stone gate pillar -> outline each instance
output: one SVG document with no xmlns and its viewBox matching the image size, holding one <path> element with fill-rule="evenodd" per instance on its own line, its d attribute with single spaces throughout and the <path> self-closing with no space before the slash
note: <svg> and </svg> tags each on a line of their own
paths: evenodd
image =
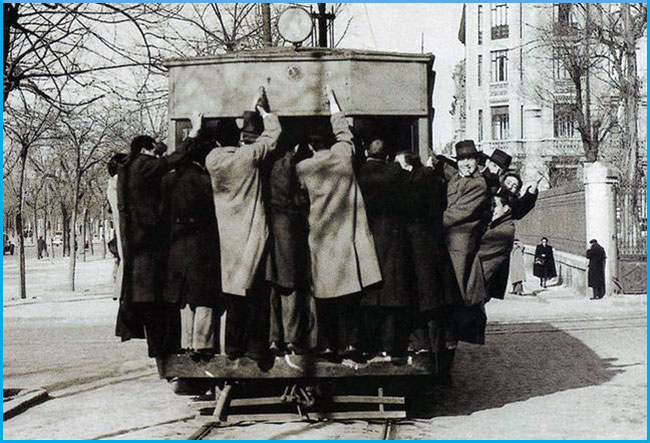
<svg viewBox="0 0 650 443">
<path fill-rule="evenodd" d="M 607 256 L 605 272 L 606 294 L 611 294 L 615 287 L 613 279 L 618 277 L 618 266 L 616 224 L 616 192 L 615 187 L 618 182 L 618 174 L 614 168 L 602 162 L 584 163 L 585 205 L 586 233 L 585 250 L 587 249 L 592 238 L 596 239 L 605 250 Z"/>
</svg>

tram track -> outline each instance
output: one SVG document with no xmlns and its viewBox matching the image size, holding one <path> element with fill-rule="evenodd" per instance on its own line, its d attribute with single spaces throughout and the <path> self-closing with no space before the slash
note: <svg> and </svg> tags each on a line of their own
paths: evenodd
<svg viewBox="0 0 650 443">
<path fill-rule="evenodd" d="M 308 422 L 301 428 L 283 432 L 273 435 L 266 436 L 266 440 L 294 439 L 298 437 L 305 438 L 307 433 L 317 431 L 321 434 L 326 429 L 334 424 L 345 423 L 351 423 L 351 421 L 345 420 L 325 420 L 327 421 Z M 380 429 L 375 433 L 376 437 L 371 437 L 370 433 L 363 439 L 382 440 L 395 440 L 397 435 L 397 429 L 399 425 L 399 421 L 393 419 L 365 421 L 369 425 L 379 425 Z M 239 426 L 242 423 L 236 422 L 232 423 L 224 422 L 210 422 L 202 424 L 202 426 L 187 437 L 187 440 L 209 440 L 213 432 L 223 428 Z M 318 439 L 324 439 L 322 435 L 318 435 Z"/>
</svg>

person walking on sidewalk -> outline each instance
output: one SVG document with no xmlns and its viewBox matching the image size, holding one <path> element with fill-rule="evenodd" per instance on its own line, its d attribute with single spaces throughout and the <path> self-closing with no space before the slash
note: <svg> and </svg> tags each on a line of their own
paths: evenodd
<svg viewBox="0 0 650 443">
<path fill-rule="evenodd" d="M 546 288 L 548 279 L 553 278 L 557 276 L 552 247 L 548 244 L 548 240 L 546 237 L 542 237 L 541 242 L 536 248 L 534 257 L 533 274 L 540 279 L 540 287 Z"/>
<path fill-rule="evenodd" d="M 592 300 L 597 299 L 602 299 L 605 294 L 605 267 L 606 255 L 605 251 L 601 245 L 599 245 L 596 239 L 593 239 L 589 242 L 591 246 L 586 252 L 586 257 L 589 261 L 588 270 L 588 286 L 592 288 L 593 292 Z"/>
</svg>

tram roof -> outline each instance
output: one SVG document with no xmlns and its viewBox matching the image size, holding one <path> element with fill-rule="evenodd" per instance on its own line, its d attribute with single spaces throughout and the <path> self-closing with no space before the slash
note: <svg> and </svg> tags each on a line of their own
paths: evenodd
<svg viewBox="0 0 650 443">
<path fill-rule="evenodd" d="M 349 60 L 388 61 L 433 63 L 435 56 L 431 53 L 406 53 L 351 49 L 308 47 L 274 47 L 254 50 L 239 51 L 209 56 L 199 57 L 175 58 L 166 60 L 163 64 L 167 68 L 180 66 L 225 63 L 264 61 L 288 61 L 320 59 L 325 60 Z"/>
</svg>

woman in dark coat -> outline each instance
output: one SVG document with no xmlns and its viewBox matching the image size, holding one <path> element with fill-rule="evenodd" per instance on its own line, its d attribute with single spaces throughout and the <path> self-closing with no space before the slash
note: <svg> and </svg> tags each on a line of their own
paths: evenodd
<svg viewBox="0 0 650 443">
<path fill-rule="evenodd" d="M 168 233 L 167 269 L 164 290 L 164 299 L 180 304 L 181 310 L 181 348 L 192 351 L 192 358 L 209 358 L 215 351 L 218 317 L 221 313 L 220 305 L 221 283 L 219 237 L 214 207 L 210 177 L 205 167 L 205 157 L 214 144 L 203 135 L 197 142 L 197 146 L 190 155 L 191 161 L 166 175 L 163 181 L 163 196 L 162 217 Z"/>
<path fill-rule="evenodd" d="M 591 247 L 586 252 L 586 256 L 589 260 L 588 273 L 588 286 L 592 288 L 593 292 L 591 299 L 602 299 L 605 293 L 605 266 L 606 254 L 604 249 L 598 243 L 596 239 L 590 240 Z"/>
<path fill-rule="evenodd" d="M 540 286 L 546 288 L 547 280 L 557 276 L 552 247 L 548 245 L 548 239 L 544 236 L 541 240 L 541 244 L 537 245 L 534 257 L 533 274 L 540 279 Z"/>
</svg>

